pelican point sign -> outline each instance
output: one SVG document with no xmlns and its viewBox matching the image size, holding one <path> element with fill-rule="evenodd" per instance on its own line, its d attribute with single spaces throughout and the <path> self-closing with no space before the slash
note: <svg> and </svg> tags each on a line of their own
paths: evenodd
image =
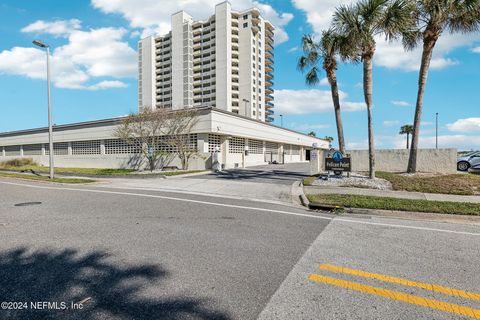
<svg viewBox="0 0 480 320">
<path fill-rule="evenodd" d="M 336 171 L 346 172 L 350 172 L 351 170 L 351 161 L 350 157 L 344 157 L 344 156 L 340 151 L 336 151 L 329 155 L 325 158 L 325 170 L 327 171 L 331 171 L 338 172 Z"/>
</svg>

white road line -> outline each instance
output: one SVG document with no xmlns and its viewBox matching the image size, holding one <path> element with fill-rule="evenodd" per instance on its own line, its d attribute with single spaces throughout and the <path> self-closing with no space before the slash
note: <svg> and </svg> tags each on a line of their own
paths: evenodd
<svg viewBox="0 0 480 320">
<path fill-rule="evenodd" d="M 279 213 L 289 215 L 328 220 L 332 220 L 332 218 L 308 214 L 297 213 L 279 210 L 270 209 L 264 208 L 252 207 L 228 204 L 217 203 L 213 202 L 181 198 L 147 194 L 124 192 L 93 189 L 54 187 L 32 185 L 0 181 L 1 184 L 6 184 L 40 189 L 57 190 L 62 190 L 80 192 L 88 192 L 110 194 L 123 195 L 163 199 L 167 200 L 171 200 L 194 203 L 217 206 L 235 208 L 249 210 L 262 211 L 266 212 Z"/>
<path fill-rule="evenodd" d="M 253 198 L 239 197 L 221 194 L 210 194 L 203 192 L 186 191 L 181 189 L 172 188 L 166 189 L 168 188 L 149 187 L 151 188 L 139 187 L 135 187 L 127 185 L 120 186 L 104 185 L 100 185 L 97 187 L 112 189 L 134 190 L 147 191 L 152 191 L 168 193 L 175 193 L 193 195 L 225 199 L 238 200 L 242 200 L 254 202 L 267 203 L 277 205 L 296 207 L 290 203 L 278 201 L 266 199 Z"/>
<path fill-rule="evenodd" d="M 122 195 L 142 197 L 153 198 L 203 204 L 208 205 L 241 209 L 248 210 L 268 212 L 296 216 L 318 219 L 325 220 L 332 220 L 336 222 L 344 222 L 348 223 L 372 225 L 385 227 L 409 229 L 416 230 L 440 232 L 465 235 L 480 236 L 480 233 L 468 232 L 442 229 L 423 227 L 411 226 L 396 224 L 380 223 L 354 220 L 343 218 L 339 218 L 327 217 L 316 215 L 297 213 L 279 210 L 263 208 L 217 203 L 213 202 L 188 199 L 155 195 L 136 193 L 90 189 L 77 188 L 59 187 L 54 187 L 34 185 L 0 181 L 0 184 L 12 185 L 32 188 L 54 190 L 62 190 L 78 192 L 85 192 L 98 193 Z"/>
</svg>

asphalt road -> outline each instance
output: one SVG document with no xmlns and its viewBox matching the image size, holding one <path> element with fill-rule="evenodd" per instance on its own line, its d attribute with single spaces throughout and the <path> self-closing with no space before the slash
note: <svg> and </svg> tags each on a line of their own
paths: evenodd
<svg viewBox="0 0 480 320">
<path fill-rule="evenodd" d="M 328 223 L 324 220 L 243 207 L 251 207 L 305 214 L 301 209 L 226 199 L 181 194 L 85 187 L 92 191 L 69 190 L 48 184 L 24 182 L 19 183 L 42 187 L 34 188 L 20 185 L 2 184 L 0 179 L 0 301 L 51 301 L 78 302 L 91 297 L 81 311 L 11 311 L 0 310 L 1 319 L 254 319 L 262 309 L 298 260 Z M 42 202 L 31 206 L 14 206 L 26 202 Z"/>
<path fill-rule="evenodd" d="M 278 204 L 150 190 L 110 188 L 103 186 L 66 187 L 58 185 L 0 179 L 0 301 L 23 302 L 83 302 L 83 310 L 31 310 L 0 310 L 0 319 L 256 319 L 434 319 L 480 319 L 480 285 L 480 230 L 479 226 L 399 220 L 370 216 L 330 216 Z M 26 202 L 42 202 L 29 206 L 14 206 Z M 442 287 L 432 287 L 421 283 L 434 284 Z"/>
<path fill-rule="evenodd" d="M 253 182 L 271 184 L 277 184 L 290 185 L 295 181 L 301 180 L 306 177 L 310 176 L 309 172 L 310 164 L 308 163 L 290 163 L 285 165 L 279 164 L 275 164 L 256 166 L 247 168 L 229 169 L 222 172 L 198 176 L 196 179 L 214 179 L 232 181 L 238 181 Z"/>
</svg>

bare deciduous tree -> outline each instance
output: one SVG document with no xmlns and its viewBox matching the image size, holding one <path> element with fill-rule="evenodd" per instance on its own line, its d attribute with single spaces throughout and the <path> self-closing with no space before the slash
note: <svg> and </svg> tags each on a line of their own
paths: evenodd
<svg viewBox="0 0 480 320">
<path fill-rule="evenodd" d="M 169 114 L 167 127 L 169 132 L 168 133 L 170 143 L 172 144 L 181 162 L 182 170 L 188 170 L 190 160 L 195 158 L 200 157 L 197 147 L 192 143 L 191 138 L 192 131 L 194 127 L 198 122 L 198 111 L 194 109 L 183 109 Z"/>
<path fill-rule="evenodd" d="M 166 127 L 168 123 L 168 111 L 163 109 L 153 110 L 144 107 L 141 112 L 137 114 L 131 114 L 125 118 L 115 131 L 115 135 L 134 147 L 137 154 L 147 161 L 151 171 L 158 167 L 161 169 L 172 161 L 175 156 L 173 152 L 166 152 L 168 146 L 165 141 L 164 135 Z"/>
<path fill-rule="evenodd" d="M 198 120 L 197 114 L 197 110 L 185 110 L 173 111 L 166 109 L 162 109 L 152 110 L 148 108 L 143 108 L 141 112 L 137 114 L 132 114 L 125 118 L 115 131 L 115 135 L 129 144 L 134 146 L 137 153 L 148 162 L 149 168 L 152 172 L 156 167 L 162 169 L 170 164 L 177 155 L 180 160 L 182 169 L 187 170 L 190 159 L 199 156 L 198 150 L 191 142 L 191 132 Z"/>
</svg>

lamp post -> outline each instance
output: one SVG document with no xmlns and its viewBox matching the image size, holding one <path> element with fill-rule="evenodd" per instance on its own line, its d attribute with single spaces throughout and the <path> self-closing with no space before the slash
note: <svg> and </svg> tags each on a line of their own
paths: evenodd
<svg viewBox="0 0 480 320">
<path fill-rule="evenodd" d="M 436 116 L 436 149 L 438 149 L 438 117 L 439 113 L 437 111 Z"/>
<path fill-rule="evenodd" d="M 38 40 L 33 40 L 33 44 L 41 48 L 46 49 L 47 61 L 47 85 L 48 107 L 48 120 L 49 142 L 49 175 L 50 179 L 54 179 L 54 169 L 53 134 L 52 122 L 51 101 L 50 77 L 50 66 L 49 59 L 50 53 L 49 46 L 43 42 Z"/>
<path fill-rule="evenodd" d="M 278 115 L 280 116 L 281 123 L 281 127 L 283 127 L 283 114 Z"/>
</svg>

